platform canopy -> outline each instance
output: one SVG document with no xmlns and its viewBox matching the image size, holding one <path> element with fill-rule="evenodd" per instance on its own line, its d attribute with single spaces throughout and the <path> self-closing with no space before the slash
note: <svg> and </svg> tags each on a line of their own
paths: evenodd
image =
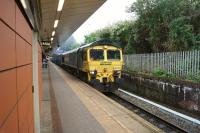
<svg viewBox="0 0 200 133">
<path fill-rule="evenodd" d="M 41 18 L 42 22 L 41 27 L 39 33 L 40 33 L 40 37 L 42 41 L 50 41 L 51 39 L 52 33 L 55 29 L 55 34 L 53 38 L 53 44 L 58 44 L 63 41 L 67 39 L 73 32 L 79 28 L 81 24 L 82 24 L 107 0 L 64 0 L 64 4 L 62 10 L 63 11 L 57 12 L 59 0 L 40 0 L 41 10 Z M 57 28 L 54 28 L 54 26 L 55 20 L 59 20 Z"/>
</svg>

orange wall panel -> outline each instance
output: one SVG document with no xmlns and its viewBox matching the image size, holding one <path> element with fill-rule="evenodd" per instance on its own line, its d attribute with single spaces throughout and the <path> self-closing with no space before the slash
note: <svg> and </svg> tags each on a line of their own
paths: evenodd
<svg viewBox="0 0 200 133">
<path fill-rule="evenodd" d="M 6 69 L 11 68 L 16 66 L 15 53 L 15 33 L 10 29 L 3 23 L 0 20 L 0 38 L 1 42 L 0 49 L 0 71 Z"/>
<path fill-rule="evenodd" d="M 26 48 L 26 63 L 28 64 L 32 62 L 32 46 L 27 43 Z"/>
<path fill-rule="evenodd" d="M 34 133 L 34 123 L 32 122 L 29 126 L 29 130 L 28 128 L 29 132 L 30 133 Z"/>
<path fill-rule="evenodd" d="M 21 133 L 24 129 L 24 124 L 28 122 L 26 122 L 27 118 L 29 109 L 29 105 L 31 102 L 28 97 L 29 95 L 28 96 L 28 91 L 26 91 L 23 96 L 18 103 L 18 109 L 19 123 L 19 130 Z M 27 128 L 28 130 L 28 127 Z"/>
<path fill-rule="evenodd" d="M 0 73 L 0 86 L 1 84 L 0 91 L 0 93 L 1 91 L 0 96 L 0 126 L 2 123 L 10 112 L 11 112 L 13 108 L 17 102 L 17 98 L 16 85 L 16 70 L 14 69 L 11 70 L 3 72 Z"/>
<path fill-rule="evenodd" d="M 29 128 L 28 125 L 28 120 L 26 119 L 23 125 L 19 131 L 19 133 L 29 133 L 28 128 Z"/>
<path fill-rule="evenodd" d="M 3 126 L 0 130 L 0 133 L 18 133 L 18 118 L 17 113 L 17 109 L 16 107 L 8 118 L 6 122 L 5 122 Z"/>
<path fill-rule="evenodd" d="M 28 42 L 31 44 L 32 44 L 32 31 L 29 26 L 26 20 L 22 14 L 19 8 L 18 7 L 17 5 L 16 8 L 16 32 L 21 36 Z"/>
<path fill-rule="evenodd" d="M 27 68 L 28 70 L 27 69 L 28 73 L 27 71 L 28 75 L 28 79 L 30 79 L 30 82 L 29 82 L 32 86 L 32 80 L 33 82 L 32 77 L 33 79 L 32 74 L 32 64 L 26 66 L 29 68 Z"/>
<path fill-rule="evenodd" d="M 0 47 L 0 133 L 34 133 L 34 118 L 33 101 L 32 84 L 33 80 L 32 73 L 33 73 L 32 66 L 32 31 L 30 27 L 22 13 L 15 2 L 15 0 L 0 0 L 0 38 L 1 42 Z"/>
<path fill-rule="evenodd" d="M 28 72 L 28 67 L 26 66 L 21 67 L 17 68 L 17 90 L 18 98 L 20 98 L 25 90 L 27 89 L 28 85 L 29 84 L 31 79 L 30 78 L 29 76 L 28 78 L 28 74 L 30 74 L 26 72 Z"/>
<path fill-rule="evenodd" d="M 33 133 L 34 131 L 34 123 L 33 110 L 33 103 L 32 106 L 31 104 L 32 108 L 30 108 L 30 111 L 28 116 L 29 120 L 28 118 L 29 129 L 29 133 Z"/>
<path fill-rule="evenodd" d="M 5 21 L 8 25 L 14 29 L 15 29 L 15 0 L 1 0 L 0 3 L 0 18 L 4 20 L 2 21 Z"/>
<path fill-rule="evenodd" d="M 21 37 L 17 35 L 16 38 L 16 48 L 17 62 L 17 66 L 23 65 L 26 64 L 26 43 Z"/>
<path fill-rule="evenodd" d="M 32 64 L 28 65 L 27 66 L 27 76 L 26 74 L 27 78 L 27 81 L 29 85 L 32 85 Z"/>
</svg>

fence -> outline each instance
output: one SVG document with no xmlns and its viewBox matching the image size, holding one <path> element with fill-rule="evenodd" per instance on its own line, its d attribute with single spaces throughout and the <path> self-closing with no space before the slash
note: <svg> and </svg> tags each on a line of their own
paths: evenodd
<svg viewBox="0 0 200 133">
<path fill-rule="evenodd" d="M 200 51 L 194 50 L 196 51 L 171 52 L 161 53 L 141 54 L 124 55 L 124 59 L 125 65 L 124 69 L 126 69 L 134 71 L 146 72 L 150 72 L 150 73 L 156 70 L 156 69 L 160 69 L 165 71 L 170 74 L 175 74 L 175 75 L 183 78 L 187 78 L 188 76 L 193 77 L 197 77 L 200 71 Z"/>
</svg>

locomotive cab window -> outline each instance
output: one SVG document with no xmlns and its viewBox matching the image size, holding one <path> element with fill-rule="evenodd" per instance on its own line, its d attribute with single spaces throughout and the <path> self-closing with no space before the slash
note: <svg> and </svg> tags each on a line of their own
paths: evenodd
<svg viewBox="0 0 200 133">
<path fill-rule="evenodd" d="M 86 61 L 87 59 L 87 51 L 83 51 L 83 61 Z"/>
<path fill-rule="evenodd" d="M 120 60 L 120 51 L 118 50 L 107 50 L 107 59 L 110 60 Z"/>
<path fill-rule="evenodd" d="M 90 52 L 90 60 L 95 60 L 93 61 L 98 60 L 104 60 L 104 51 L 103 50 L 95 49 L 91 49 Z"/>
</svg>

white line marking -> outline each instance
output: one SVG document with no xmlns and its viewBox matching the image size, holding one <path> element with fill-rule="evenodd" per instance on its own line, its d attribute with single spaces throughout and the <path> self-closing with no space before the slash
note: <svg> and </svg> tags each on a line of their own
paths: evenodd
<svg viewBox="0 0 200 133">
<path fill-rule="evenodd" d="M 181 113 L 175 111 L 163 106 L 148 100 L 133 94 L 129 92 L 125 91 L 121 89 L 117 89 L 120 91 L 126 94 L 136 98 L 143 101 L 153 105 L 166 111 L 174 114 L 187 120 L 192 121 L 192 122 L 200 125 L 200 121 L 199 120 L 185 115 Z"/>
</svg>

